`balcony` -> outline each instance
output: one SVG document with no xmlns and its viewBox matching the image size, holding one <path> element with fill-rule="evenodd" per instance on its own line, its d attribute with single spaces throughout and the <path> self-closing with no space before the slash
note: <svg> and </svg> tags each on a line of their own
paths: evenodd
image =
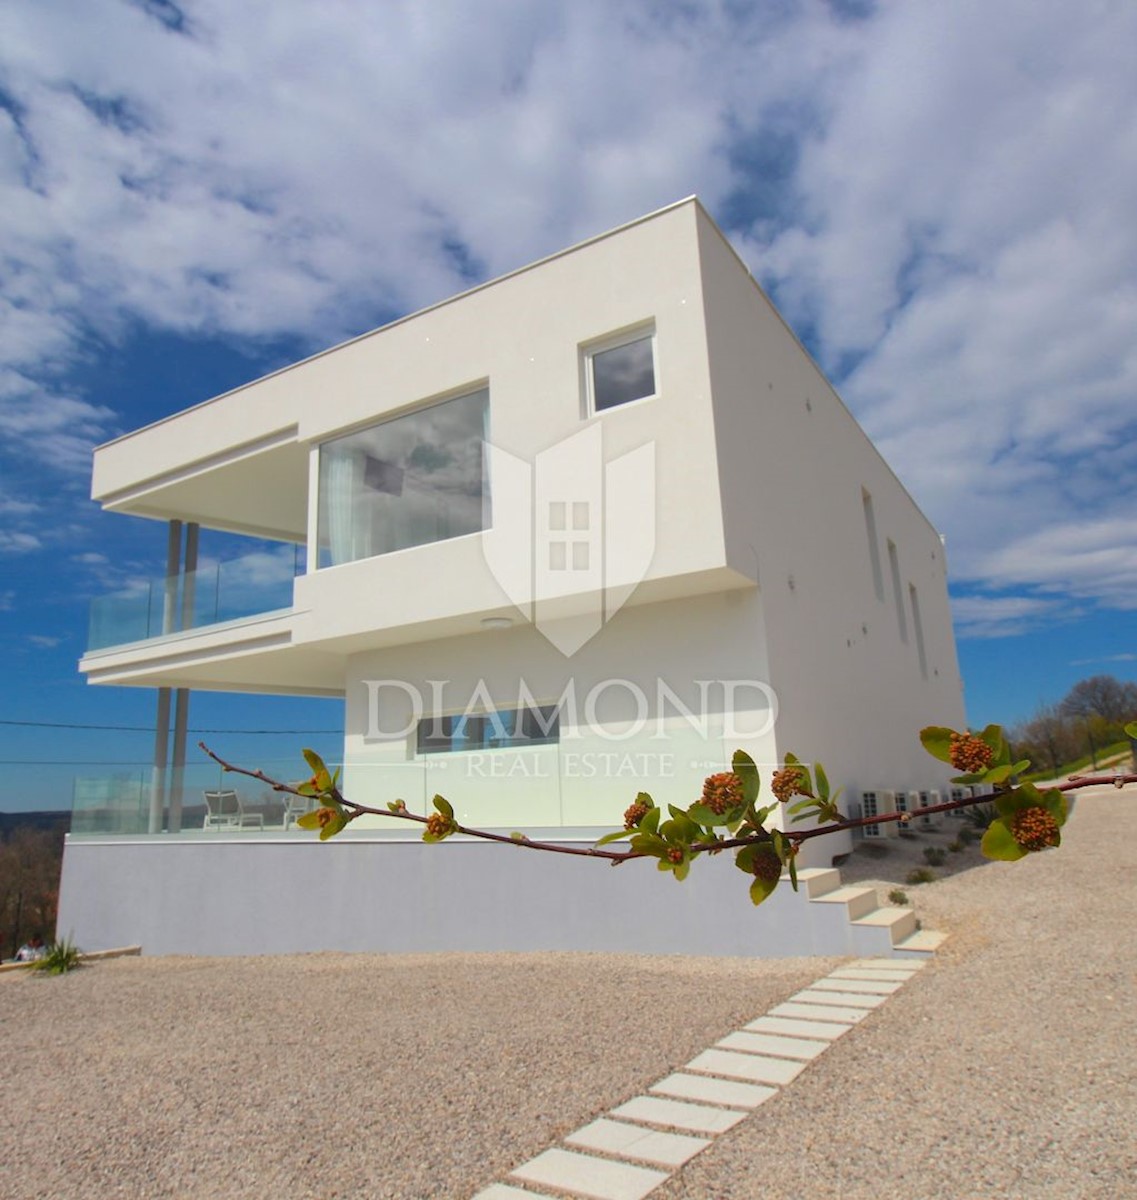
<svg viewBox="0 0 1137 1200">
<path fill-rule="evenodd" d="M 289 547 L 251 553 L 239 558 L 209 564 L 185 575 L 141 580 L 128 588 L 91 601 L 87 652 L 154 639 L 174 633 L 285 610 L 293 605 L 293 580 L 303 570 L 304 546 Z"/>
</svg>

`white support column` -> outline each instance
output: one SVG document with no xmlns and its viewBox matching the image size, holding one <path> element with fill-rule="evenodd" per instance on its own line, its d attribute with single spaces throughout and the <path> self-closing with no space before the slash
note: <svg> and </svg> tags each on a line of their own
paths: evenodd
<svg viewBox="0 0 1137 1200">
<path fill-rule="evenodd" d="M 155 735 L 148 821 L 148 832 L 153 834 L 162 832 L 166 793 L 166 780 L 169 757 L 169 736 L 171 693 L 170 688 L 158 688 Z M 175 629 L 182 524 L 181 520 L 171 520 L 168 526 L 167 559 L 164 586 L 161 634 L 168 634 Z"/>
<path fill-rule="evenodd" d="M 170 803 L 170 832 L 180 832 L 182 815 L 190 691 L 188 688 L 178 688 L 175 693 L 174 737 Z M 179 628 L 188 628 L 192 626 L 193 613 L 194 581 L 197 568 L 199 537 L 199 525 L 189 522 L 186 526 L 186 536 L 182 575 L 182 601 Z"/>
</svg>

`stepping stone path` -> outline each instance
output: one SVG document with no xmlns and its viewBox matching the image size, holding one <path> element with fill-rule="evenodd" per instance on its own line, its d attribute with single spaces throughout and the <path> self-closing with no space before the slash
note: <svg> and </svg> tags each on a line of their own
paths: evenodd
<svg viewBox="0 0 1137 1200">
<path fill-rule="evenodd" d="M 861 959 L 838 969 L 700 1053 L 686 1065 L 650 1087 L 647 1094 L 628 1100 L 563 1139 L 563 1147 L 552 1147 L 511 1171 L 507 1180 L 480 1191 L 472 1200 L 641 1200 L 725 1132 L 790 1083 L 830 1046 L 926 965 L 927 957 Z"/>
</svg>

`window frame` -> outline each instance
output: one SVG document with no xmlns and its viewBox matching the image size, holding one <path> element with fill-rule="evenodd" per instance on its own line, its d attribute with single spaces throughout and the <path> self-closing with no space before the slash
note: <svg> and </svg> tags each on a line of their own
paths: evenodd
<svg viewBox="0 0 1137 1200">
<path fill-rule="evenodd" d="M 582 415 L 586 418 L 599 416 L 612 411 L 623 410 L 654 400 L 661 394 L 658 339 L 655 321 L 652 319 L 584 343 L 580 347 L 580 354 L 582 381 Z M 596 407 L 596 396 L 594 370 L 594 360 L 597 356 L 645 340 L 651 341 L 653 389 L 651 393 L 634 399 L 600 408 Z"/>
<path fill-rule="evenodd" d="M 438 755 L 468 753 L 519 752 L 549 746 L 559 746 L 561 738 L 561 704 L 539 705 L 508 709 L 484 709 L 435 714 L 421 717 L 415 727 L 414 758 L 419 759 L 433 758 Z M 475 723 L 482 733 L 479 742 L 453 746 L 454 725 L 460 722 Z M 528 714 L 538 714 L 538 735 L 532 738 L 518 737 L 508 731 L 523 728 Z M 431 737 L 430 729 L 438 723 L 449 723 L 450 729 L 446 736 L 449 744 L 429 744 Z M 488 744 L 484 732 L 493 724 L 505 730 L 507 735 L 495 744 Z M 550 726 L 548 734 L 540 731 L 545 722 Z"/>
<path fill-rule="evenodd" d="M 492 397 L 489 377 L 484 377 L 358 422 L 321 437 L 313 446 L 315 461 L 314 480 L 314 529 L 316 549 L 314 571 L 323 571 L 472 536 L 480 536 L 492 527 L 492 492 L 485 457 L 485 446 L 490 444 L 490 426 L 492 410 Z M 325 449 L 337 443 L 452 403 L 484 394 L 481 479 L 481 528 L 425 542 L 418 542 L 336 562 L 324 562 L 327 551 L 326 523 L 330 521 L 325 505 L 327 498 L 324 491 Z"/>
</svg>

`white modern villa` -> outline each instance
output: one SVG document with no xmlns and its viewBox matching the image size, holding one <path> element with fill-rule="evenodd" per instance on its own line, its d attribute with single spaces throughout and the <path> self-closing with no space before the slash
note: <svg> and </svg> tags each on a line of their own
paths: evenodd
<svg viewBox="0 0 1137 1200">
<path fill-rule="evenodd" d="M 103 508 L 171 523 L 170 573 L 159 588 L 97 602 L 82 670 L 91 684 L 156 689 L 163 740 L 176 697 L 184 742 L 184 697 L 191 690 L 334 696 L 345 700 L 344 794 L 380 808 L 398 797 L 420 813 L 442 792 L 465 824 L 586 844 L 617 826 L 638 790 L 686 806 L 739 747 L 759 762 L 765 784 L 786 752 L 824 763 L 847 812 L 931 803 L 951 773 L 921 750 L 920 727 L 965 724 L 941 541 L 698 201 L 693 197 L 97 448 L 91 491 Z M 744 880 L 726 859 L 699 863 L 682 887 L 640 864 L 608 866 L 456 839 L 423 847 L 417 827 L 386 818 L 360 819 L 335 841 L 320 845 L 263 786 L 231 777 L 176 794 L 159 768 L 152 788 L 125 801 L 130 815 L 75 828 L 66 849 L 59 929 L 90 948 L 139 942 L 146 952 L 243 953 L 306 949 L 558 948 L 790 954 L 798 943 L 747 902 Z M 195 555 L 199 527 L 262 540 L 256 551 L 199 578 Z M 821 876 L 853 843 L 848 832 L 807 842 L 799 861 Z M 612 918 L 611 904 L 631 904 L 669 928 L 666 938 Z M 706 904 L 735 906 L 729 931 L 705 929 Z"/>
</svg>

